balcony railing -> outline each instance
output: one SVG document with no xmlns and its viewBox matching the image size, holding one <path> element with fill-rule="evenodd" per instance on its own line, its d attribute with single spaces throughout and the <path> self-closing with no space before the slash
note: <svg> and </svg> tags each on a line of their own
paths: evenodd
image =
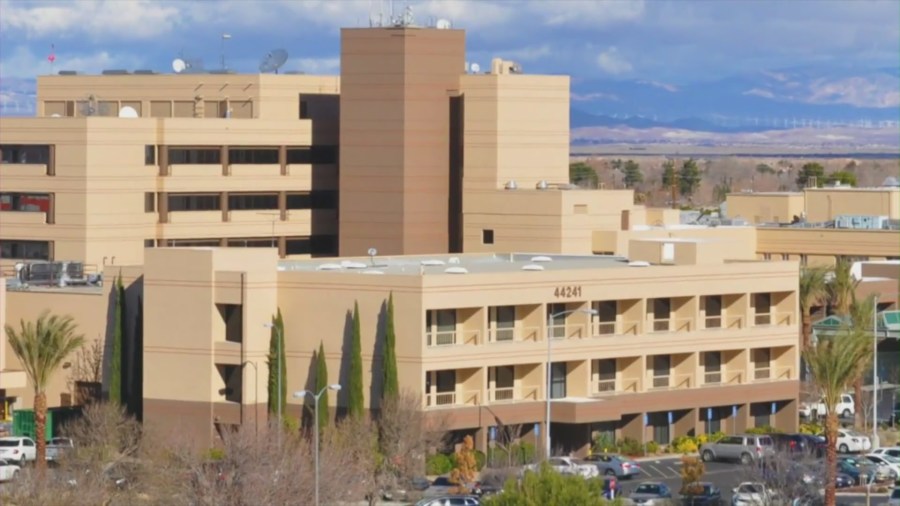
<svg viewBox="0 0 900 506">
<path fill-rule="evenodd" d="M 616 382 L 615 378 L 610 380 L 598 380 L 594 382 L 594 395 L 608 395 L 616 393 Z"/>
<path fill-rule="evenodd" d="M 758 367 L 754 369 L 754 381 L 781 381 L 790 380 L 792 376 L 792 367 L 788 366 L 778 367 L 773 367 Z"/>
<path fill-rule="evenodd" d="M 591 324 L 592 335 L 596 337 L 615 335 L 638 335 L 638 322 L 634 321 L 622 321 L 620 322 L 595 322 Z"/>
<path fill-rule="evenodd" d="M 653 332 L 668 332 L 670 328 L 671 323 L 669 318 L 663 318 L 659 319 L 653 319 Z"/>
<path fill-rule="evenodd" d="M 450 392 L 433 392 L 425 395 L 425 402 L 426 408 L 435 408 L 472 405 L 478 405 L 479 393 L 474 391 L 454 391 Z"/>
<path fill-rule="evenodd" d="M 516 342 L 537 342 L 541 327 L 518 327 L 516 328 L 504 328 L 490 329 L 488 333 L 489 342 L 493 343 Z"/>
<path fill-rule="evenodd" d="M 658 390 L 673 389 L 680 389 L 691 388 L 693 375 L 689 374 L 679 374 L 675 375 L 652 376 L 652 389 Z"/>
<path fill-rule="evenodd" d="M 653 319 L 653 332 L 690 332 L 693 328 L 693 319 L 689 317 L 683 318 L 669 318 Z"/>
<path fill-rule="evenodd" d="M 476 344 L 478 339 L 478 330 L 460 331 L 450 330 L 452 331 L 444 331 L 426 332 L 427 345 L 436 347 L 462 345 Z"/>
<path fill-rule="evenodd" d="M 491 403 L 500 403 L 520 401 L 533 401 L 538 400 L 538 389 L 535 387 L 496 387 L 498 388 L 489 389 L 489 393 L 488 397 Z"/>
<path fill-rule="evenodd" d="M 705 316 L 704 327 L 707 329 L 718 329 L 722 327 L 723 318 L 720 314 L 715 316 Z"/>
<path fill-rule="evenodd" d="M 720 370 L 718 371 L 708 371 L 704 373 L 704 385 L 714 385 L 721 384 L 724 374 L 724 370 Z"/>
<path fill-rule="evenodd" d="M 770 325 L 772 321 L 772 313 L 756 313 L 754 317 L 754 324 L 758 326 L 763 325 Z"/>
<path fill-rule="evenodd" d="M 554 340 L 571 339 L 578 339 L 586 337 L 586 326 L 583 324 L 570 324 L 556 324 L 547 326 L 547 335 Z"/>
<path fill-rule="evenodd" d="M 767 381 L 771 379 L 772 375 L 771 376 L 772 371 L 770 367 L 756 367 L 754 370 L 754 381 Z"/>
</svg>

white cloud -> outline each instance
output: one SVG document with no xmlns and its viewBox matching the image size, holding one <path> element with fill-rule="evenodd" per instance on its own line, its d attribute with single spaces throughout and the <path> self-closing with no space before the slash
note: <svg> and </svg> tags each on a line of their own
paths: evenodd
<svg viewBox="0 0 900 506">
<path fill-rule="evenodd" d="M 506 59 L 510 59 L 516 61 L 535 61 L 551 55 L 552 51 L 548 44 L 537 46 L 530 46 L 512 50 L 501 51 L 497 51 L 497 56 Z"/>
<path fill-rule="evenodd" d="M 337 56 L 330 58 L 300 58 L 290 59 L 285 66 L 285 70 L 299 70 L 309 74 L 324 74 L 329 75 L 338 73 L 340 66 L 340 60 Z"/>
<path fill-rule="evenodd" d="M 92 38 L 110 37 L 124 39 L 149 39 L 169 32 L 180 22 L 179 9 L 173 6 L 144 0 L 118 1 L 103 0 L 79 0 L 67 2 L 3 2 L 0 6 L 3 14 L 0 18 L 0 29 L 21 31 L 29 38 L 43 38 L 54 36 L 85 35 Z"/>
<path fill-rule="evenodd" d="M 591 93 L 582 94 L 574 93 L 571 94 L 571 100 L 576 101 L 583 101 L 606 100 L 615 101 L 617 102 L 622 100 L 618 96 L 614 94 L 610 94 L 599 92 L 593 92 Z"/>
<path fill-rule="evenodd" d="M 617 47 L 613 46 L 600 53 L 597 57 L 597 64 L 603 71 L 609 74 L 616 75 L 627 73 L 633 70 L 632 64 L 619 54 Z"/>
</svg>

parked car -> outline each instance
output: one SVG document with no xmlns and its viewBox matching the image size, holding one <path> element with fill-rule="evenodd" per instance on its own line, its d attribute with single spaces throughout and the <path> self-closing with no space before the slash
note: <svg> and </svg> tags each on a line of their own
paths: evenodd
<svg viewBox="0 0 900 506">
<path fill-rule="evenodd" d="M 878 474 L 878 469 L 869 461 L 861 461 L 851 457 L 838 458 L 837 465 L 837 472 L 849 476 L 853 481 L 855 485 L 861 485 L 879 480 Z M 882 479 L 888 478 L 882 474 Z M 865 480 L 862 479 L 865 474 Z"/>
<path fill-rule="evenodd" d="M 621 455 L 603 453 L 601 454 L 593 454 L 586 457 L 584 461 L 595 465 L 598 470 L 599 474 L 621 478 L 631 478 L 641 473 L 641 469 L 638 463 Z"/>
<path fill-rule="evenodd" d="M 798 410 L 801 416 L 807 418 L 813 417 L 822 418 L 826 416 L 826 405 L 821 399 L 817 402 L 811 403 L 801 403 Z M 839 401 L 835 407 L 835 412 L 845 419 L 855 415 L 855 405 L 852 394 L 842 394 Z"/>
<path fill-rule="evenodd" d="M 597 466 L 593 464 L 580 464 L 570 457 L 553 457 L 548 460 L 549 466 L 554 470 L 562 474 L 571 475 L 577 475 L 586 478 L 598 477 L 599 473 Z M 524 469 L 535 471 L 538 469 L 538 465 L 531 464 Z"/>
<path fill-rule="evenodd" d="M 868 436 L 851 430 L 844 429 L 840 429 L 837 434 L 836 445 L 837 450 L 842 453 L 856 453 L 865 452 L 871 449 L 871 442 Z"/>
<path fill-rule="evenodd" d="M 721 492 L 714 484 L 706 482 L 700 482 L 697 489 L 691 493 L 681 495 L 681 504 L 684 506 L 721 506 L 722 502 Z"/>
<path fill-rule="evenodd" d="M 0 459 L 0 482 L 4 482 L 12 480 L 16 478 L 21 467 L 14 462 Z"/>
<path fill-rule="evenodd" d="M 53 462 L 58 461 L 64 453 L 74 449 L 74 444 L 73 439 L 61 437 L 56 437 L 47 442 L 45 460 Z"/>
<path fill-rule="evenodd" d="M 774 503 L 777 495 L 774 491 L 766 487 L 763 483 L 753 482 L 743 482 L 733 489 L 732 506 L 767 506 Z"/>
<path fill-rule="evenodd" d="M 894 446 L 896 447 L 883 447 L 873 450 L 871 454 L 878 455 L 888 455 L 896 458 L 900 458 L 900 447 Z"/>
<path fill-rule="evenodd" d="M 900 477 L 900 458 L 893 457 L 887 454 L 869 454 L 864 457 L 879 467 L 885 467 L 891 470 L 893 474 L 893 479 L 896 480 Z"/>
<path fill-rule="evenodd" d="M 451 482 L 448 477 L 440 476 L 433 480 L 430 484 L 424 491 L 424 495 L 428 497 L 447 496 L 459 486 L 456 484 Z"/>
<path fill-rule="evenodd" d="M 742 434 L 744 435 L 727 436 L 716 442 L 703 443 L 700 448 L 700 455 L 704 461 L 709 462 L 720 460 L 739 460 L 744 464 L 749 464 L 763 457 L 773 454 L 773 439 L 767 435 L 760 435 Z"/>
<path fill-rule="evenodd" d="M 416 503 L 416 506 L 478 506 L 481 504 L 478 498 L 474 496 L 462 495 L 446 495 L 448 496 L 434 497 L 423 499 Z"/>
<path fill-rule="evenodd" d="M 856 485 L 854 478 L 846 474 L 839 472 L 836 476 L 836 480 L 835 482 L 836 488 L 845 488 L 852 487 Z"/>
<path fill-rule="evenodd" d="M 772 433 L 767 435 L 772 438 L 775 451 L 790 453 L 814 453 L 816 450 L 816 444 L 817 440 L 805 434 L 796 434 Z"/>
<path fill-rule="evenodd" d="M 827 440 L 823 436 L 808 434 L 800 434 L 807 442 L 807 448 L 809 453 L 813 456 L 819 458 L 824 458 L 827 448 Z"/>
<path fill-rule="evenodd" d="M 666 484 L 659 482 L 645 482 L 638 485 L 632 493 L 627 497 L 633 502 L 640 505 L 651 506 L 662 504 L 672 498 L 672 493 Z"/>
<path fill-rule="evenodd" d="M 381 495 L 383 500 L 390 501 L 410 501 L 411 492 L 415 491 L 422 492 L 426 490 L 431 486 L 431 482 L 426 477 L 414 477 L 407 483 L 394 488 L 382 490 Z"/>
<path fill-rule="evenodd" d="M 888 506 L 900 506 L 900 486 L 893 488 L 888 502 Z"/>
<path fill-rule="evenodd" d="M 0 439 L 0 458 L 9 461 L 17 462 L 20 467 L 27 461 L 34 461 L 36 458 L 36 449 L 34 441 L 28 437 L 4 437 Z"/>
</svg>

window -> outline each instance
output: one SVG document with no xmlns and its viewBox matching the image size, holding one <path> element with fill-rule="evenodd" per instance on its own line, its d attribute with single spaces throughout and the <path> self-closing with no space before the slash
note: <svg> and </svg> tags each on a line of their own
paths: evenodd
<svg viewBox="0 0 900 506">
<path fill-rule="evenodd" d="M 310 238 L 311 252 L 312 256 L 336 256 L 337 250 L 338 239 L 336 235 L 315 235 Z"/>
<path fill-rule="evenodd" d="M 596 393 L 613 392 L 616 388 L 616 359 L 602 359 L 593 361 L 597 383 L 596 384 Z"/>
<path fill-rule="evenodd" d="M 652 360 L 653 368 L 653 388 L 667 388 L 669 385 L 669 378 L 671 366 L 670 355 L 655 355 Z"/>
<path fill-rule="evenodd" d="M 494 231 L 490 229 L 484 229 L 482 232 L 482 240 L 483 244 L 494 244 Z"/>
<path fill-rule="evenodd" d="M 144 247 L 147 248 L 151 248 L 155 247 L 155 240 L 153 239 L 145 239 L 144 242 Z"/>
<path fill-rule="evenodd" d="M 492 337 L 492 341 L 510 341 L 514 340 L 515 313 L 516 314 L 515 306 L 498 306 L 490 308 L 491 319 L 494 324 L 494 328 Z"/>
<path fill-rule="evenodd" d="M 193 211 L 216 210 L 220 210 L 220 198 L 218 194 L 176 194 L 174 195 L 169 195 L 168 202 L 168 209 L 170 212 L 179 211 Z"/>
<path fill-rule="evenodd" d="M 286 238 L 286 255 L 303 255 L 311 253 L 310 237 L 302 237 L 298 238 Z"/>
<path fill-rule="evenodd" d="M 297 147 L 295 148 L 287 148 L 287 164 L 311 164 L 311 155 L 309 147 Z"/>
<path fill-rule="evenodd" d="M 221 164 L 221 150 L 217 148 L 169 148 L 169 164 Z"/>
<path fill-rule="evenodd" d="M 51 260 L 51 243 L 47 241 L 11 240 L 0 240 L 0 258 L 9 259 L 46 260 Z"/>
<path fill-rule="evenodd" d="M 758 293 L 753 295 L 753 305 L 755 313 L 755 325 L 767 325 L 771 323 L 771 298 L 769 293 Z"/>
<path fill-rule="evenodd" d="M 430 310 L 426 311 L 426 329 L 428 345 L 448 345 L 456 343 L 456 311 L 452 309 L 446 309 L 444 310 Z"/>
<path fill-rule="evenodd" d="M 721 352 L 706 352 L 703 357 L 704 358 L 705 376 L 705 383 L 710 384 L 714 384 L 721 383 L 722 379 L 721 368 Z"/>
<path fill-rule="evenodd" d="M 6 193 L 0 193 L 0 211 L 38 212 L 50 213 L 51 198 L 50 194 L 24 193 L 15 193 L 10 192 Z"/>
<path fill-rule="evenodd" d="M 670 321 L 671 303 L 669 298 L 657 298 L 652 300 L 652 305 L 654 321 L 653 330 L 658 332 L 663 331 L 668 331 L 670 328 Z"/>
<path fill-rule="evenodd" d="M 220 246 L 220 239 L 169 239 L 169 245 L 173 247 L 216 247 Z"/>
<path fill-rule="evenodd" d="M 145 165 L 156 165 L 156 145 L 145 145 L 145 151 L 144 155 L 145 161 Z"/>
<path fill-rule="evenodd" d="M 49 145 L 34 145 L 12 144 L 0 144 L 0 163 L 17 164 L 32 164 L 47 165 L 49 162 L 49 153 L 50 149 Z"/>
<path fill-rule="evenodd" d="M 648 414 L 649 422 L 653 429 L 653 440 L 658 443 L 664 445 L 669 443 L 670 434 L 669 430 L 670 426 L 667 412 L 657 412 Z"/>
<path fill-rule="evenodd" d="M 267 238 L 232 238 L 227 240 L 227 247 L 262 247 L 271 248 L 277 246 L 276 239 L 271 237 Z"/>
<path fill-rule="evenodd" d="M 234 164 L 279 164 L 279 154 L 277 149 L 271 148 L 243 148 L 235 149 L 233 148 L 229 150 L 229 163 Z"/>
<path fill-rule="evenodd" d="M 551 379 L 551 398 L 557 399 L 558 398 L 566 398 L 566 390 L 567 362 L 553 362 L 550 367 Z"/>
<path fill-rule="evenodd" d="M 548 320 L 552 317 L 551 327 L 548 330 L 549 337 L 556 339 L 565 338 L 566 336 L 566 314 L 561 314 L 566 312 L 566 305 L 558 303 L 554 304 L 547 304 L 547 316 Z"/>
<path fill-rule="evenodd" d="M 705 428 L 707 435 L 722 431 L 722 415 L 719 408 L 709 408 L 711 417 L 707 420 Z"/>
<path fill-rule="evenodd" d="M 721 296 L 708 296 L 704 297 L 705 307 L 705 328 L 722 328 L 722 300 Z"/>
<path fill-rule="evenodd" d="M 770 362 L 771 356 L 769 348 L 753 349 L 753 357 L 755 372 L 754 378 L 758 380 L 769 379 L 770 375 Z"/>
<path fill-rule="evenodd" d="M 269 210 L 278 209 L 278 194 L 246 194 L 238 193 L 228 195 L 228 204 L 229 210 Z"/>
<path fill-rule="evenodd" d="M 152 192 L 145 192 L 144 205 L 146 213 L 155 212 L 156 195 Z"/>
<path fill-rule="evenodd" d="M 310 193 L 306 192 L 300 192 L 298 193 L 287 193 L 286 198 L 286 208 L 290 210 L 305 209 L 309 209 L 312 207 L 312 203 Z"/>
<path fill-rule="evenodd" d="M 594 335 L 610 335 L 615 333 L 615 325 L 617 313 L 617 301 L 597 301 L 592 304 L 593 308 L 596 313 L 592 318 L 595 324 Z"/>
</svg>

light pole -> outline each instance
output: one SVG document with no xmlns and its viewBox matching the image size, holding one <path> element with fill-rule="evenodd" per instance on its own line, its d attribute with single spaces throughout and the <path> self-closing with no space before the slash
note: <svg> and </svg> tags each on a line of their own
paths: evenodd
<svg viewBox="0 0 900 506">
<path fill-rule="evenodd" d="M 221 36 L 221 61 L 222 71 L 227 70 L 225 59 L 225 41 L 231 38 L 231 35 L 227 33 L 223 33 Z"/>
<path fill-rule="evenodd" d="M 551 314 L 548 314 L 547 328 L 546 333 L 547 346 L 546 393 L 545 444 L 545 458 L 550 458 L 551 454 L 551 439 L 550 435 L 551 415 L 551 407 L 552 397 L 551 393 L 552 383 L 552 343 L 551 330 L 553 326 L 553 321 L 557 318 L 569 315 L 575 313 L 583 313 L 591 315 L 596 315 L 599 311 L 592 309 L 576 309 L 574 310 L 567 310 Z"/>
<path fill-rule="evenodd" d="M 283 336 L 280 328 L 272 323 L 265 323 L 263 326 L 270 329 L 274 329 L 276 335 L 277 355 L 277 405 L 277 415 L 279 426 L 278 434 L 280 439 L 282 419 L 282 405 L 283 401 L 282 394 L 282 370 L 283 370 L 281 361 L 282 353 L 282 344 Z"/>
<path fill-rule="evenodd" d="M 878 364 L 878 316 L 878 294 L 873 297 L 873 367 L 873 413 L 873 425 L 872 450 L 878 449 L 880 445 L 880 439 L 878 433 L 877 413 L 878 403 L 878 383 L 879 381 L 877 368 Z"/>
<path fill-rule="evenodd" d="M 314 436 L 315 440 L 314 444 L 315 490 L 315 505 L 319 506 L 319 427 L 318 418 L 319 398 L 329 390 L 337 391 L 341 390 L 341 384 L 332 384 L 322 388 L 316 395 L 307 390 L 295 392 L 292 397 L 300 399 L 310 395 L 314 400 Z"/>
<path fill-rule="evenodd" d="M 255 377 L 254 406 L 254 417 L 256 432 L 258 434 L 259 427 L 258 424 L 258 368 L 255 362 L 247 360 L 242 363 L 241 366 L 242 368 L 247 365 L 252 365 L 254 369 L 255 373 Z"/>
</svg>

